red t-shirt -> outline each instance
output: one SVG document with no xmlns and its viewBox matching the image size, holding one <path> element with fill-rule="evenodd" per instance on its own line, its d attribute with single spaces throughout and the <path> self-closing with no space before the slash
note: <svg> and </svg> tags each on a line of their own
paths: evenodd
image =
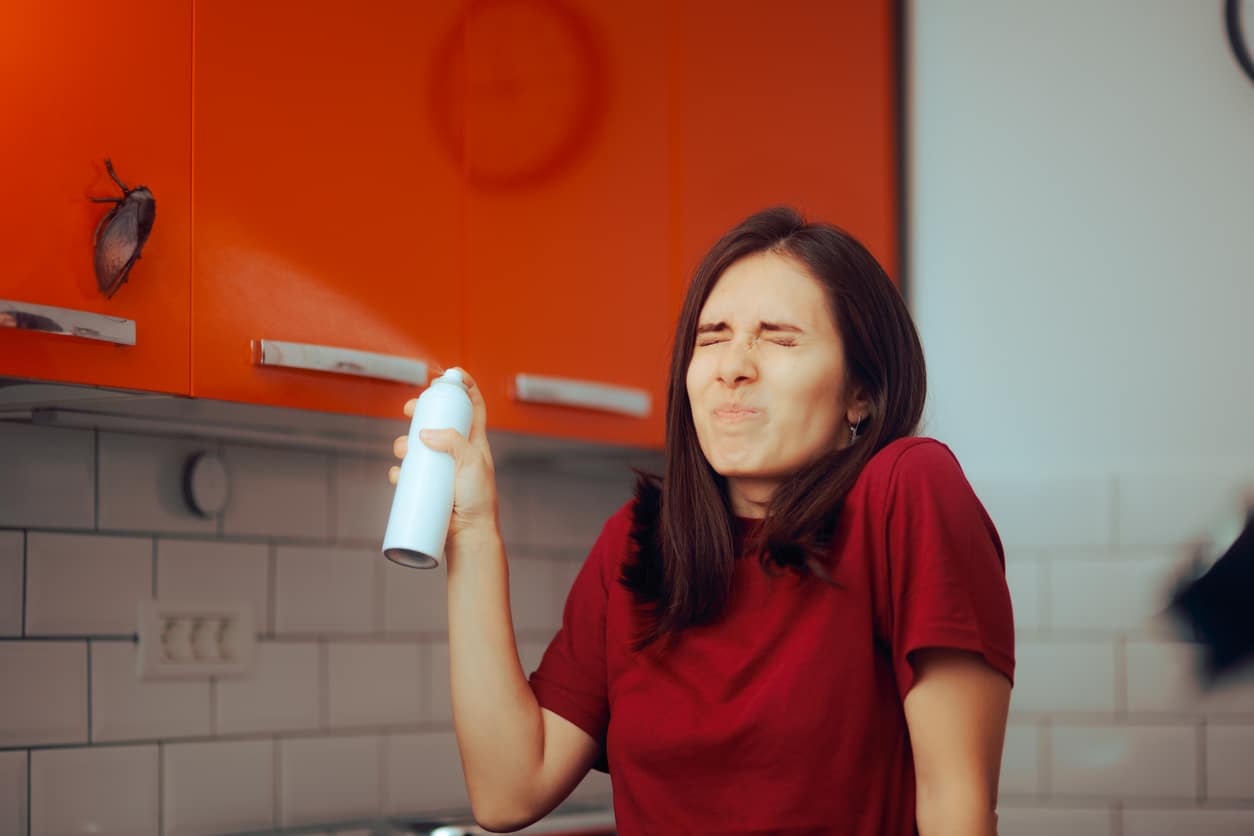
<svg viewBox="0 0 1254 836">
<path fill-rule="evenodd" d="M 632 596 L 618 581 L 630 548 L 631 502 L 609 519 L 570 591 L 561 626 L 530 681 L 540 705 L 569 720 L 603 745 L 611 777 L 617 826 L 622 834 L 846 834 L 850 836 L 912 836 L 916 833 L 914 768 L 902 703 L 913 682 L 911 651 L 934 646 L 974 651 L 1010 679 L 1013 673 L 1013 623 L 1001 545 L 996 530 L 948 448 L 932 439 L 908 438 L 887 445 L 867 464 L 848 495 L 834 538 L 833 586 L 813 577 L 765 574 L 755 554 L 738 557 L 728 607 L 717 622 L 686 630 L 665 654 L 630 650 L 638 628 Z"/>
</svg>

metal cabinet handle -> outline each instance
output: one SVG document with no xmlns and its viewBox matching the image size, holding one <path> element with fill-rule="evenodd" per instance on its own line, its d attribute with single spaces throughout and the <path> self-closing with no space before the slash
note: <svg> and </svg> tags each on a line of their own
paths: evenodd
<svg viewBox="0 0 1254 836">
<path fill-rule="evenodd" d="M 426 362 L 405 357 L 329 346 L 262 339 L 253 339 L 251 345 L 254 365 L 269 366 L 319 371 L 359 377 L 374 378 L 417 385 L 426 385 L 428 371 Z"/>
<path fill-rule="evenodd" d="M 136 322 L 132 320 L 84 311 L 9 300 L 0 300 L 0 327 L 5 327 L 78 337 L 121 345 L 136 345 Z"/>
<path fill-rule="evenodd" d="M 635 417 L 647 417 L 651 411 L 651 397 L 649 393 L 641 389 L 595 382 L 527 374 L 516 374 L 514 380 L 514 394 L 518 400 L 529 403 L 560 405 L 614 413 Z"/>
</svg>

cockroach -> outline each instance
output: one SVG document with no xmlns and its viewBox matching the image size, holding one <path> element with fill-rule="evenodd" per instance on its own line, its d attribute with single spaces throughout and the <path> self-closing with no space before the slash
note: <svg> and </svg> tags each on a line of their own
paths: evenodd
<svg viewBox="0 0 1254 836">
<path fill-rule="evenodd" d="M 131 190 L 116 174 L 109 158 L 104 162 L 109 175 L 124 193 L 122 197 L 91 197 L 92 202 L 108 202 L 116 204 L 101 220 L 97 226 L 94 238 L 94 267 L 99 289 L 107 298 L 111 298 L 128 278 L 130 270 L 139 258 L 151 231 L 155 218 L 155 199 L 150 189 L 141 185 Z"/>
</svg>

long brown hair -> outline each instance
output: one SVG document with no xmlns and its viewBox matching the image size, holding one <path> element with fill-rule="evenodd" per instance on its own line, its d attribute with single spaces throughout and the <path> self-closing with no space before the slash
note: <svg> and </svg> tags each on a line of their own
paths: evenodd
<svg viewBox="0 0 1254 836">
<path fill-rule="evenodd" d="M 876 259 L 849 233 L 827 224 L 808 223 L 793 209 L 773 208 L 751 215 L 723 236 L 702 260 L 688 288 L 675 333 L 669 377 L 664 477 L 642 475 L 637 484 L 634 531 L 635 554 L 624 566 L 621 580 L 648 619 L 635 644 L 638 649 L 720 616 L 730 594 L 735 557 L 735 524 L 724 478 L 715 472 L 700 449 L 687 390 L 687 372 L 693 353 L 700 311 L 717 281 L 733 262 L 766 250 L 798 261 L 824 288 L 844 350 L 847 374 L 846 391 L 857 391 L 870 407 L 855 444 L 829 450 L 782 482 L 773 495 L 755 542 L 766 568 L 776 567 L 830 579 L 828 544 L 848 492 L 867 461 L 890 441 L 915 434 L 921 419 L 926 390 L 925 364 L 917 332 L 902 297 Z"/>
</svg>

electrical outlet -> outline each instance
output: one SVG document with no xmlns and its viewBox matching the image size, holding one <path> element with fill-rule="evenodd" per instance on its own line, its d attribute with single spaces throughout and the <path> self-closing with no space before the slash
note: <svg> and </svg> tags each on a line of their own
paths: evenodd
<svg viewBox="0 0 1254 836">
<path fill-rule="evenodd" d="M 253 611 L 250 603 L 173 602 L 146 600 L 139 603 L 139 632 L 138 675 L 140 680 L 186 679 L 245 675 L 251 671 L 256 641 Z"/>
</svg>

